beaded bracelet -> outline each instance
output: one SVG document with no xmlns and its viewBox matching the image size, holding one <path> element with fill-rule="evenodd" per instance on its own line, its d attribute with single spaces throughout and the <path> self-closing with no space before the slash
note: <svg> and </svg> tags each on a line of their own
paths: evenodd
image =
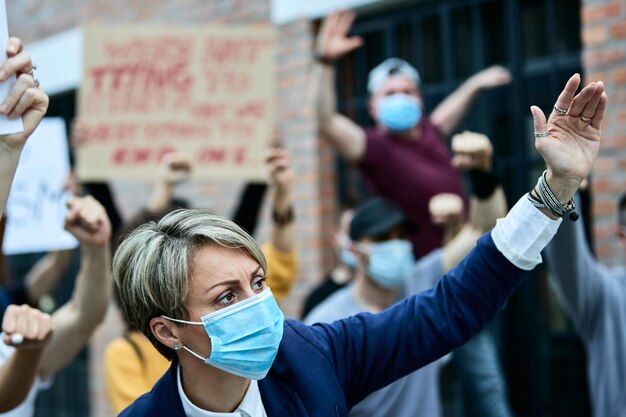
<svg viewBox="0 0 626 417">
<path fill-rule="evenodd" d="M 548 208 L 556 217 L 562 217 L 568 214 L 571 221 L 577 221 L 580 216 L 575 210 L 576 206 L 572 197 L 569 202 L 564 205 L 561 203 L 549 186 L 546 179 L 547 169 L 539 178 L 536 187 L 533 189 L 538 196 L 534 196 L 531 191 L 527 195 L 528 200 L 537 208 Z"/>
</svg>

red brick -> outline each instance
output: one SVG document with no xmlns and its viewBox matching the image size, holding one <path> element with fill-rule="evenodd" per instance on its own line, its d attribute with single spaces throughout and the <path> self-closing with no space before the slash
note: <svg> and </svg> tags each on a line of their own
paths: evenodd
<svg viewBox="0 0 626 417">
<path fill-rule="evenodd" d="M 613 39 L 622 39 L 626 38 L 626 22 L 618 22 L 620 23 L 613 24 L 611 27 L 611 35 Z"/>
<path fill-rule="evenodd" d="M 626 67 L 622 68 L 620 68 L 613 71 L 612 74 L 612 80 L 615 84 L 619 85 L 623 85 L 626 84 Z"/>
<path fill-rule="evenodd" d="M 619 16 L 620 12 L 620 5 L 617 1 L 609 3 L 596 5 L 591 5 L 583 7 L 581 11 L 581 19 L 584 24 L 601 22 L 605 19 L 616 16 Z"/>
<path fill-rule="evenodd" d="M 608 31 L 606 27 L 602 25 L 597 25 L 595 26 L 585 27 L 582 32 L 582 36 L 583 44 L 587 46 L 602 44 L 606 43 L 608 39 Z"/>
<path fill-rule="evenodd" d="M 611 202 L 596 202 L 593 206 L 593 211 L 594 215 L 599 216 L 611 216 L 615 214 L 615 204 Z M 596 233 L 602 232 L 599 226 L 595 227 Z"/>
<path fill-rule="evenodd" d="M 597 245 L 596 244 L 597 248 L 595 252 L 598 258 L 602 260 L 603 259 L 611 258 L 617 254 L 617 251 L 615 247 L 611 245 L 605 244 L 601 244 L 603 245 Z"/>
<path fill-rule="evenodd" d="M 589 70 L 595 68 L 605 66 L 608 64 L 623 62 L 625 56 L 624 51 L 620 48 L 610 48 L 612 49 L 598 50 L 588 50 L 584 51 L 583 56 L 583 63 L 585 67 Z M 598 81 L 602 79 L 590 79 L 593 81 Z"/>
<path fill-rule="evenodd" d="M 590 72 L 590 68 L 586 68 L 586 73 L 584 77 L 585 79 L 585 84 L 592 82 L 603 81 L 607 81 L 608 77 L 606 72 Z"/>
<path fill-rule="evenodd" d="M 616 161 L 611 157 L 599 157 L 595 162 L 593 166 L 594 173 L 595 172 L 613 172 L 615 171 Z"/>
<path fill-rule="evenodd" d="M 607 180 L 605 179 L 599 179 L 601 180 L 595 179 L 597 180 L 592 181 L 592 190 L 594 194 L 597 193 L 608 193 L 612 192 L 616 189 L 616 185 L 614 181 Z"/>
</svg>

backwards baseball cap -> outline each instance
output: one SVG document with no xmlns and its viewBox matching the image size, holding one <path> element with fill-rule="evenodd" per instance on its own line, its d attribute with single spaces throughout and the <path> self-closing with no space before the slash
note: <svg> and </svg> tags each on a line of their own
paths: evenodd
<svg viewBox="0 0 626 417">
<path fill-rule="evenodd" d="M 393 203 L 381 197 L 372 197 L 367 200 L 356 208 L 349 229 L 350 238 L 355 241 L 365 237 L 376 238 L 386 233 L 395 227 L 403 225 L 411 228 L 407 218 L 402 210 Z"/>
<path fill-rule="evenodd" d="M 407 62 L 399 58 L 389 58 L 370 71 L 368 78 L 368 92 L 372 95 L 376 93 L 389 78 L 400 75 L 408 78 L 414 82 L 416 86 L 419 86 L 421 80 L 418 71 L 411 65 Z"/>
</svg>

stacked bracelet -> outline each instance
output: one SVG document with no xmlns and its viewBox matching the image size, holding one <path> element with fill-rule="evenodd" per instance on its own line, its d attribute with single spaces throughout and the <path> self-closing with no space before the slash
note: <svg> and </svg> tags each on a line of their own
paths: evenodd
<svg viewBox="0 0 626 417">
<path fill-rule="evenodd" d="M 536 196 L 531 192 L 527 193 L 528 200 L 536 207 L 549 209 L 556 217 L 562 217 L 568 214 L 571 221 L 577 221 L 580 215 L 575 211 L 576 207 L 573 198 L 567 203 L 563 205 L 548 185 L 546 178 L 547 171 L 545 171 L 540 177 L 534 190 L 537 195 Z"/>
</svg>

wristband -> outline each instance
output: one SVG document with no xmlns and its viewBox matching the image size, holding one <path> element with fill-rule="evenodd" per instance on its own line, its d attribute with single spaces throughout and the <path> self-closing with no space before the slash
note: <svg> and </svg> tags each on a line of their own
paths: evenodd
<svg viewBox="0 0 626 417">
<path fill-rule="evenodd" d="M 469 171 L 469 176 L 470 180 L 473 190 L 474 195 L 480 200 L 484 200 L 490 197 L 494 192 L 496 188 L 500 185 L 500 181 L 494 173 L 476 169 L 472 169 L 474 170 Z"/>
<path fill-rule="evenodd" d="M 293 222 L 295 218 L 295 214 L 292 206 L 290 206 L 285 213 L 280 213 L 275 209 L 273 209 L 272 214 L 272 218 L 275 224 L 279 226 L 283 226 L 289 224 Z"/>
<path fill-rule="evenodd" d="M 313 56 L 314 60 L 324 65 L 333 66 L 335 65 L 336 61 L 331 59 L 324 56 L 318 52 L 315 52 Z"/>
</svg>

